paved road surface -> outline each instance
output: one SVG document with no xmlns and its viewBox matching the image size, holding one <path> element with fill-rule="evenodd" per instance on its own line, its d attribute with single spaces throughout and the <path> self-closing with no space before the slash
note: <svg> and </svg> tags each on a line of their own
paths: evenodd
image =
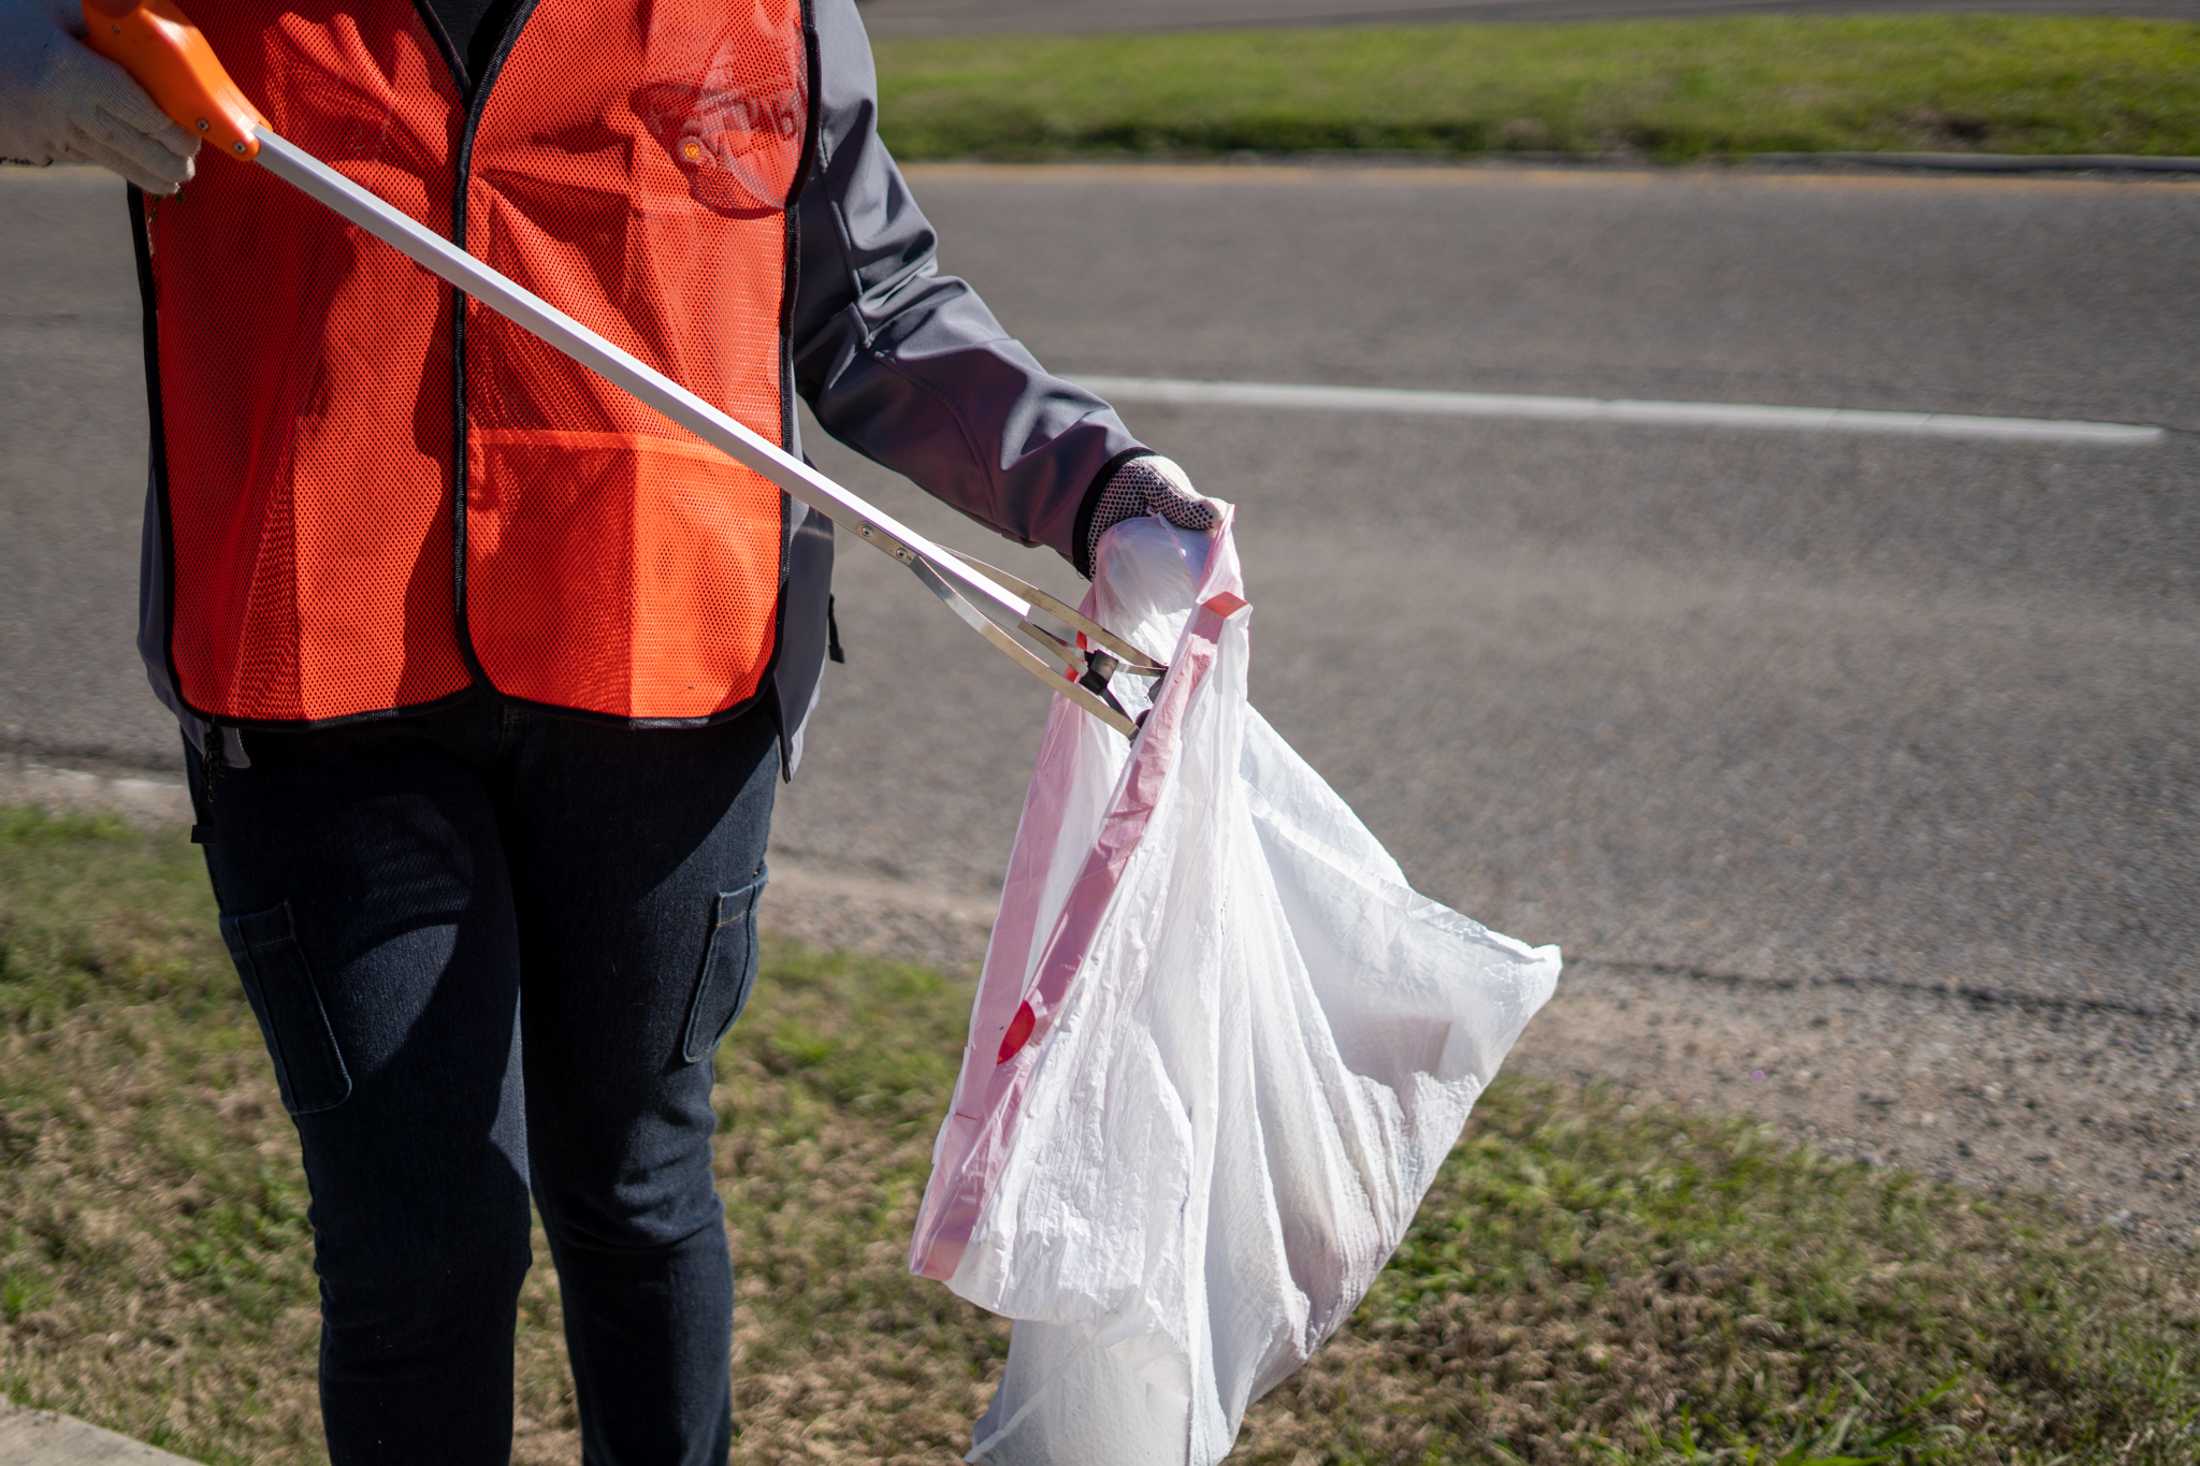
<svg viewBox="0 0 2200 1466">
<path fill-rule="evenodd" d="M 1567 995 L 1530 1040 L 1530 1061 L 1753 1108 L 1828 1140 L 1980 1181 L 2050 1182 L 2179 1238 L 2200 1222 L 2200 1129 L 2193 1053 L 2200 994 L 2200 392 L 2191 373 L 2200 188 L 2176 185 L 1579 172 L 942 168 L 917 175 L 949 254 L 1044 357 L 1079 372 L 1977 413 L 2166 425 L 2158 442 L 2116 446 L 1128 405 L 1132 424 L 1244 511 L 1260 705 L 1384 837 L 1427 891 L 1524 938 L 1567 947 Z M 55 761 L 166 768 L 174 736 L 144 693 L 129 644 L 143 424 L 119 189 L 86 174 L 0 179 L 0 741 Z M 786 796 L 775 859 L 857 881 L 844 915 L 816 893 L 786 895 L 783 919 L 815 938 L 867 940 L 878 894 L 912 883 L 981 910 L 1012 833 L 1042 701 L 882 559 L 852 547 L 839 595 L 851 664 L 834 677 L 804 778 Z M 953 542 L 985 548 L 984 534 L 829 446 L 824 465 Z M 1037 553 L 1010 561 L 1070 580 Z"/>
<path fill-rule="evenodd" d="M 879 37 L 952 35 L 991 32 L 1075 32 L 1204 28 L 1225 26 L 1420 23 L 1454 20 L 1499 21 L 1558 21 L 1775 12 L 1965 11 L 1995 13 L 2103 14 L 2200 20 L 2200 0 L 1103 0 L 1074 4 L 1053 0 L 867 0 L 862 9 L 870 32 Z"/>
<path fill-rule="evenodd" d="M 1242 503 L 1258 624 L 1256 695 L 1436 892 L 1586 952 L 1725 970 L 1864 974 L 2195 1011 L 2195 734 L 2200 718 L 2200 438 L 2126 449 L 1139 407 L 1129 417 L 1211 491 Z M 1353 176 L 969 171 L 924 178 L 953 258 L 1047 357 L 1085 371 L 1991 413 L 2200 426 L 2188 356 L 2200 311 L 2182 282 L 2200 226 L 2200 190 L 1484 174 Z M 925 658 L 895 717 L 842 716 L 819 733 L 819 778 L 797 789 L 789 840 L 898 875 L 968 884 L 991 875 L 1000 840 L 934 841 L 1018 743 L 972 724 L 1013 721 L 1024 691 L 975 656 Z M 864 700 L 893 676 L 911 593 L 861 559 L 842 596 L 854 666 L 833 695 Z M 919 770 L 902 819 L 869 820 L 849 770 Z M 838 455 L 830 466 L 895 503 L 914 497 Z"/>
</svg>

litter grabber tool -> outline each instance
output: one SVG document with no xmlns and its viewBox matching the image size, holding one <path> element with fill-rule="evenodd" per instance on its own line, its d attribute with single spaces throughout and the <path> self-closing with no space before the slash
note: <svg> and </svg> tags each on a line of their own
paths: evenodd
<svg viewBox="0 0 2200 1466">
<path fill-rule="evenodd" d="M 1079 707 L 1128 736 L 1138 727 L 1108 685 L 1118 672 L 1157 681 L 1168 668 L 1062 601 L 1018 578 L 942 547 L 870 505 L 825 475 L 277 134 L 228 75 L 205 38 L 172 0 L 83 0 L 88 46 L 125 68 L 167 116 L 237 164 L 260 166 L 495 312 L 522 327 L 908 568 L 921 584 L 999 652 Z"/>
</svg>

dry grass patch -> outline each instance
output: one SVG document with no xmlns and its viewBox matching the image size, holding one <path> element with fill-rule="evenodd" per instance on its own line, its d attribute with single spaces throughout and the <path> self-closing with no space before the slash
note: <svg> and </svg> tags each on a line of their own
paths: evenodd
<svg viewBox="0 0 2200 1466">
<path fill-rule="evenodd" d="M 2037 1202 L 2002 1203 L 1797 1151 L 1752 1128 L 1629 1105 L 1623 1096 L 1503 1082 L 1487 1097 L 1405 1246 L 1346 1334 L 1253 1413 L 1237 1459 L 1274 1466 L 1473 1462 L 2190 1462 L 2200 1458 L 2200 1276 L 2189 1258 L 2140 1255 Z M 196 854 L 178 836 L 0 812 L 0 1393 L 84 1416 L 211 1463 L 320 1460 L 311 1375 L 315 1329 L 303 1182 L 252 1023 L 218 943 Z M 903 1251 L 960 1048 L 968 986 L 918 968 L 772 949 L 756 1001 L 719 1058 L 720 1163 L 738 1264 L 737 1395 L 743 1461 L 944 1462 L 964 1447 L 1006 1350 L 1007 1327 L 903 1271 Z M 529 1279 L 519 1344 L 520 1462 L 572 1462 L 577 1453 L 553 1281 L 545 1265 Z"/>
</svg>

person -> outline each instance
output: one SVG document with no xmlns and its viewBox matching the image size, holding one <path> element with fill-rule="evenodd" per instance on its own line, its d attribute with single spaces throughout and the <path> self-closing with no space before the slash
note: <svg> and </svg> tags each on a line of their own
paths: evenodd
<svg viewBox="0 0 2200 1466">
<path fill-rule="evenodd" d="M 0 155 L 102 164 L 126 177 L 142 294 L 152 436 L 140 640 L 153 686 L 183 724 L 189 782 L 223 935 L 262 1030 L 307 1173 L 322 1323 L 317 1379 L 335 1465 L 505 1462 L 512 1437 L 512 1352 L 533 1195 L 560 1285 L 585 1460 L 594 1466 L 726 1462 L 731 1446 L 731 1261 L 711 1165 L 713 1051 L 749 998 L 775 781 L 793 773 L 832 637 L 829 526 L 768 485 L 249 164 L 206 157 L 47 0 L 0 0 Z M 1099 535 L 1138 513 L 1204 529 L 1216 511 L 1100 399 L 1041 368 L 966 283 L 938 269 L 936 237 L 879 136 L 873 59 L 852 0 L 190 0 L 189 15 L 276 130 L 775 440 L 794 445 L 796 391 L 828 432 L 1013 540 L 1054 547 L 1088 576 Z"/>
</svg>

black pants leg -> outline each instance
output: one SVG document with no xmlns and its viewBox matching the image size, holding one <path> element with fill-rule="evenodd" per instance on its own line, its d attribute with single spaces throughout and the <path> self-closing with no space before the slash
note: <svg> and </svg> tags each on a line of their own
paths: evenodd
<svg viewBox="0 0 2200 1466">
<path fill-rule="evenodd" d="M 553 1241 L 581 1407 L 585 1458 L 593 1466 L 725 1462 L 730 1444 L 730 1261 L 710 1169 L 710 1052 L 745 1000 L 754 971 L 753 920 L 778 761 L 768 718 L 750 717 L 716 729 L 631 731 L 514 711 L 484 701 L 422 718 L 307 733 L 247 734 L 250 768 L 192 767 L 223 929 L 265 1035 L 305 1155 L 323 1307 L 321 1393 L 332 1461 L 495 1466 L 510 1455 L 512 1328 L 526 1266 L 530 1183 Z"/>
<path fill-rule="evenodd" d="M 512 746 L 505 825 L 521 934 L 527 1115 L 534 1190 L 557 1266 L 588 1466 L 724 1466 L 731 1446 L 730 1359 L 733 1281 L 723 1217 L 711 1170 L 711 1053 L 747 998 L 755 971 L 756 909 L 779 767 L 776 729 L 759 716 L 723 728 L 634 733 L 571 720 L 527 717 Z"/>
</svg>

